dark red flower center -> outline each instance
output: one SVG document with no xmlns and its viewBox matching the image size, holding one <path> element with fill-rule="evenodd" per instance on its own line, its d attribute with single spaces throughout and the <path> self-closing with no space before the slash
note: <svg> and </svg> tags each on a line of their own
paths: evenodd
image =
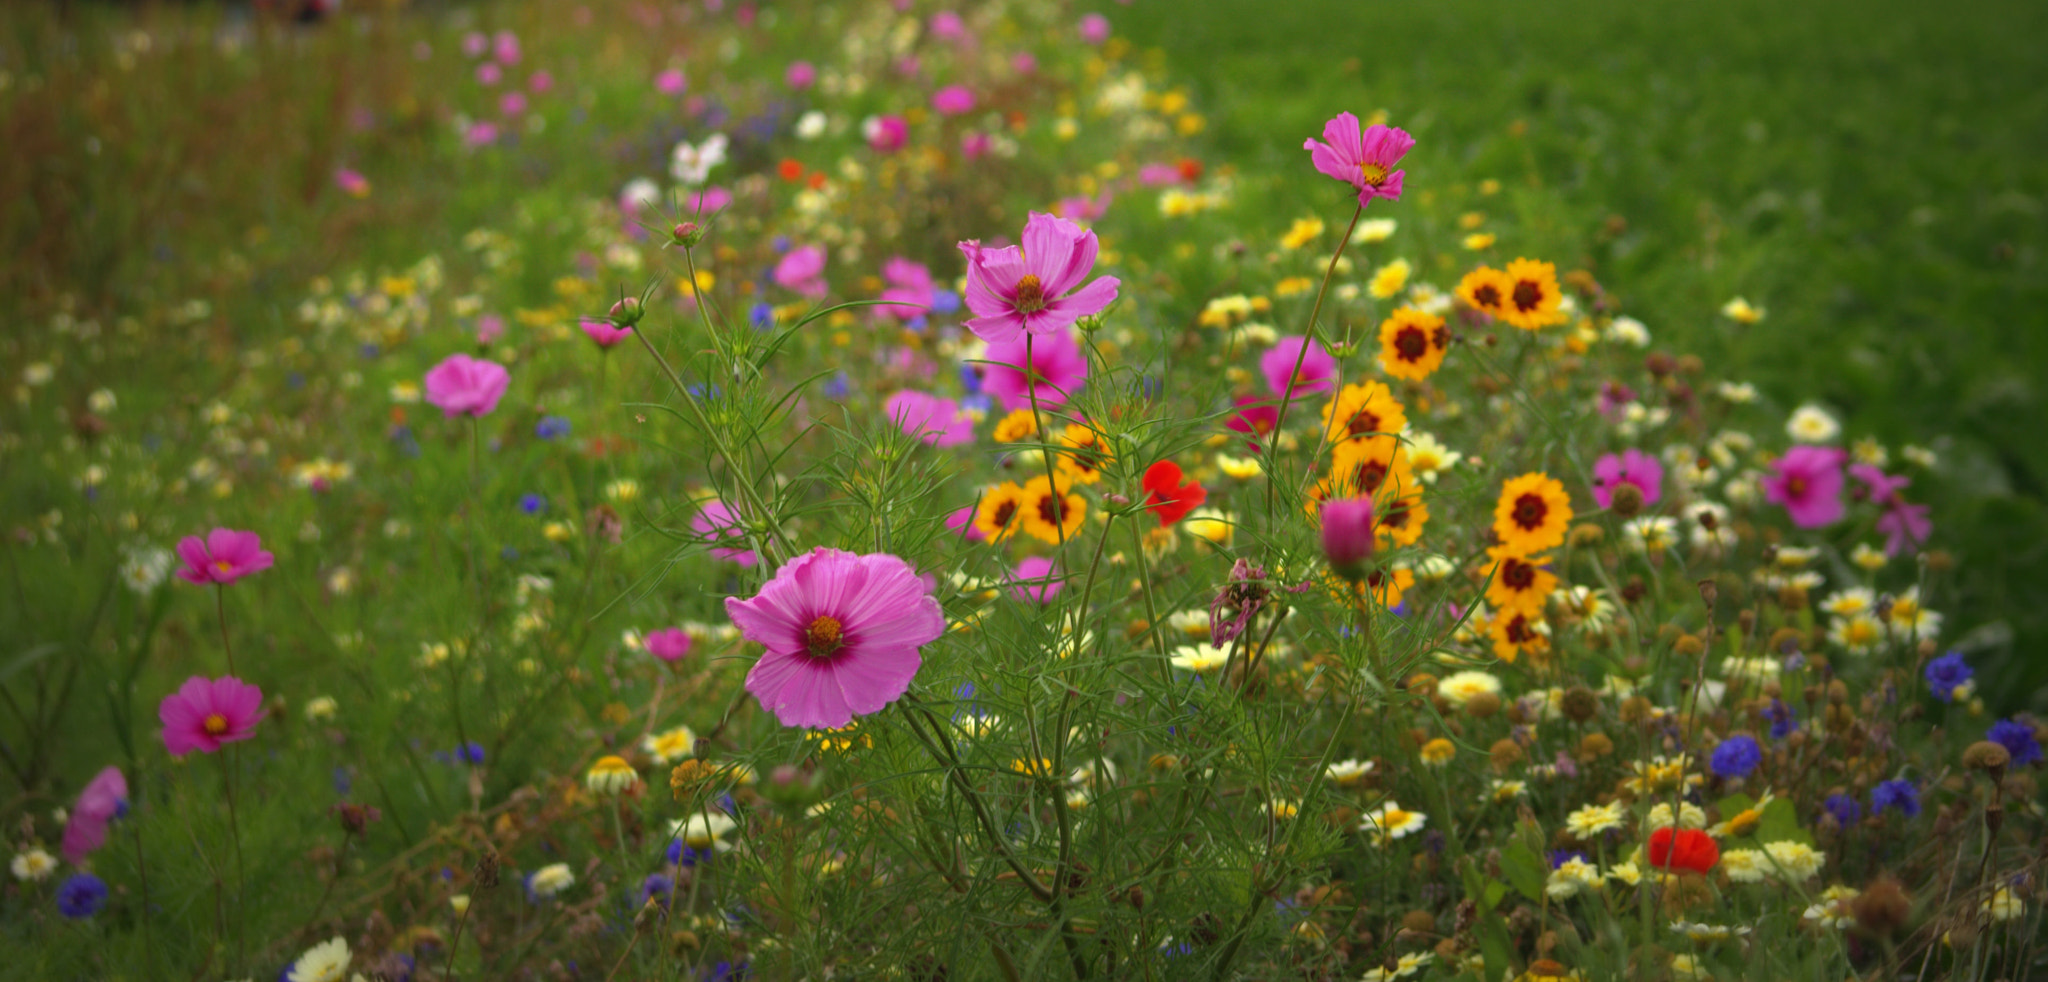
<svg viewBox="0 0 2048 982">
<path fill-rule="evenodd" d="M 828 615 L 819 615 L 805 629 L 805 638 L 807 650 L 816 658 L 827 658 L 837 652 L 844 644 L 843 627 L 840 621 Z"/>
<path fill-rule="evenodd" d="M 1381 420 L 1378 414 L 1368 409 L 1361 409 L 1352 415 L 1347 425 L 1347 435 L 1354 437 L 1380 431 L 1381 427 Z"/>
<path fill-rule="evenodd" d="M 1446 327 L 1439 325 L 1430 333 L 1430 343 L 1439 350 L 1447 350 L 1450 338 L 1450 333 Z"/>
<path fill-rule="evenodd" d="M 1539 636 L 1532 629 L 1526 615 L 1517 613 L 1504 629 L 1504 636 L 1510 643 L 1518 646 L 1529 644 Z"/>
<path fill-rule="evenodd" d="M 998 505 L 991 517 L 995 525 L 999 528 L 1007 527 L 1016 515 L 1019 506 L 1013 501 L 1004 501 Z"/>
<path fill-rule="evenodd" d="M 1017 282 L 1015 308 L 1020 314 L 1028 314 L 1043 311 L 1047 305 L 1043 285 L 1036 275 L 1026 275 Z"/>
<path fill-rule="evenodd" d="M 1786 482 L 1787 497 L 1798 498 L 1805 496 L 1808 492 L 1808 480 L 1801 476 L 1790 476 Z"/>
<path fill-rule="evenodd" d="M 1060 495 L 1056 493 L 1047 493 L 1042 496 L 1037 505 L 1037 511 L 1040 518 L 1047 523 L 1056 527 L 1062 525 L 1063 505 L 1060 499 Z"/>
<path fill-rule="evenodd" d="M 228 720 L 221 713 L 209 713 L 202 721 L 202 729 L 207 735 L 217 737 L 226 734 L 230 729 Z"/>
<path fill-rule="evenodd" d="M 1409 517 L 1409 508 L 1408 503 L 1404 500 L 1389 505 L 1380 518 L 1379 524 L 1392 529 L 1400 529 L 1405 528 Z"/>
<path fill-rule="evenodd" d="M 1512 298 L 1517 309 L 1525 313 L 1537 309 L 1544 301 L 1544 290 L 1540 283 L 1525 279 L 1517 281 L 1513 289 Z"/>
<path fill-rule="evenodd" d="M 1476 305 L 1482 308 L 1499 308 L 1502 303 L 1502 297 L 1497 287 L 1491 284 L 1487 284 L 1477 287 L 1473 292 L 1473 299 Z"/>
<path fill-rule="evenodd" d="M 1518 591 L 1528 589 L 1534 584 L 1536 571 L 1534 566 L 1517 558 L 1509 558 L 1503 565 L 1500 575 L 1501 580 L 1509 587 Z"/>
<path fill-rule="evenodd" d="M 1354 487 L 1360 493 L 1368 494 L 1377 491 L 1387 476 L 1388 468 L 1386 464 L 1378 461 L 1368 461 L 1358 466 L 1354 474 Z"/>
<path fill-rule="evenodd" d="M 1393 347 L 1401 360 L 1412 362 L 1420 361 L 1427 353 L 1430 346 L 1430 340 L 1428 334 L 1418 327 L 1408 326 L 1401 329 L 1393 340 Z"/>
<path fill-rule="evenodd" d="M 1531 492 L 1520 495 L 1517 499 L 1511 513 L 1513 521 L 1524 529 L 1533 531 L 1543 525 L 1549 508 L 1541 495 Z"/>
</svg>

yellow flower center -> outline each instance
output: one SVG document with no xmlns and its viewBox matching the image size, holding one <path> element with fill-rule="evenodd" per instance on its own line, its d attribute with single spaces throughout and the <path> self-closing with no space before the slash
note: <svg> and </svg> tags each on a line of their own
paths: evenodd
<svg viewBox="0 0 2048 982">
<path fill-rule="evenodd" d="M 222 572 L 227 572 L 232 570 L 232 563 L 223 559 L 216 559 L 213 564 L 216 569 Z"/>
<path fill-rule="evenodd" d="M 805 636 L 807 649 L 814 657 L 825 658 L 830 656 L 843 646 L 843 627 L 840 621 L 827 615 L 820 615 L 807 626 Z"/>
<path fill-rule="evenodd" d="M 1039 278 L 1034 275 L 1026 275 L 1017 282 L 1015 308 L 1021 315 L 1039 312 L 1045 309 L 1047 304 L 1043 286 Z"/>
<path fill-rule="evenodd" d="M 1377 187 L 1384 183 L 1388 175 L 1387 168 L 1379 164 L 1368 162 L 1360 162 L 1361 179 L 1368 185 Z"/>
<path fill-rule="evenodd" d="M 202 728 L 205 733 L 211 736 L 220 736 L 226 734 L 229 730 L 229 724 L 226 718 L 220 713 L 210 713 L 202 720 Z"/>
</svg>

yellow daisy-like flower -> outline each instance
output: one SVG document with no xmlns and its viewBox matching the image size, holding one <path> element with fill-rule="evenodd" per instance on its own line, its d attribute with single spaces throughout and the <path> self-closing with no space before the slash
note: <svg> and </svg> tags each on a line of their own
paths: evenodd
<svg viewBox="0 0 2048 982">
<path fill-rule="evenodd" d="M 1487 266 L 1480 266 L 1465 275 L 1455 289 L 1455 295 L 1471 308 L 1496 317 L 1503 316 L 1514 281 L 1505 273 Z"/>
<path fill-rule="evenodd" d="M 1567 815 L 1566 830 L 1581 840 L 1589 840 L 1604 832 L 1621 827 L 1624 816 L 1624 808 L 1621 802 L 1617 801 L 1602 805 L 1589 805 Z"/>
<path fill-rule="evenodd" d="M 1000 542 L 1022 529 L 1021 510 L 1024 499 L 1024 489 L 1013 482 L 1005 482 L 983 494 L 975 515 L 975 527 L 991 542 Z"/>
<path fill-rule="evenodd" d="M 1380 367 L 1391 376 L 1416 381 L 1424 380 L 1441 366 L 1448 348 L 1450 334 L 1443 318 L 1408 307 L 1400 307 L 1381 323 L 1379 337 L 1381 348 L 1378 358 Z"/>
<path fill-rule="evenodd" d="M 1338 445 L 1334 451 L 1328 478 L 1311 491 L 1312 514 L 1319 516 L 1321 501 L 1353 497 L 1369 497 L 1384 500 L 1419 489 L 1405 450 L 1390 440 L 1352 440 Z"/>
<path fill-rule="evenodd" d="M 1411 546 L 1419 540 L 1430 517 L 1430 512 L 1419 493 L 1399 497 L 1383 502 L 1377 510 L 1375 525 L 1376 544 L 1381 548 Z"/>
<path fill-rule="evenodd" d="M 1413 588 L 1415 580 L 1413 571 L 1405 567 L 1396 567 L 1389 569 L 1373 569 L 1357 580 L 1348 580 L 1329 572 L 1325 579 L 1334 596 L 1344 599 L 1348 603 L 1357 604 L 1369 596 L 1375 605 L 1390 608 L 1400 605 L 1407 589 Z"/>
<path fill-rule="evenodd" d="M 1765 316 L 1765 310 L 1754 306 L 1744 298 L 1736 297 L 1725 304 L 1721 309 L 1722 314 L 1732 320 L 1745 325 L 1755 324 Z"/>
<path fill-rule="evenodd" d="M 1218 546 L 1229 546 L 1234 535 L 1235 523 L 1234 515 L 1209 508 L 1203 508 L 1196 511 L 1183 520 L 1181 527 L 1190 534 Z"/>
<path fill-rule="evenodd" d="M 1442 767 L 1448 764 L 1456 757 L 1457 751 L 1455 744 L 1446 738 L 1438 737 L 1427 742 L 1420 748 L 1419 757 L 1423 764 L 1432 767 Z"/>
<path fill-rule="evenodd" d="M 1081 528 L 1086 512 L 1086 500 L 1066 487 L 1056 487 L 1046 476 L 1040 476 L 1025 484 L 1019 493 L 1018 512 L 1019 520 L 1025 532 L 1043 541 L 1055 544 L 1075 537 Z"/>
<path fill-rule="evenodd" d="M 1311 217 L 1298 219 L 1294 221 L 1288 232 L 1281 237 L 1280 243 L 1283 248 L 1290 250 L 1300 249 L 1316 241 L 1324 233 L 1325 225 L 1321 219 Z"/>
<path fill-rule="evenodd" d="M 687 726 L 679 726 L 657 734 L 649 734 L 642 739 L 641 748 L 658 764 L 666 765 L 693 756 L 696 736 Z"/>
<path fill-rule="evenodd" d="M 1225 454 L 1218 454 L 1215 459 L 1216 466 L 1226 475 L 1235 479 L 1246 480 L 1259 476 L 1263 471 L 1262 463 L 1255 457 L 1240 458 Z"/>
<path fill-rule="evenodd" d="M 1493 803 L 1505 804 L 1527 795 L 1527 783 L 1520 780 L 1493 779 L 1485 798 Z"/>
<path fill-rule="evenodd" d="M 1497 547 L 1488 553 L 1493 562 L 1486 597 L 1489 603 L 1504 611 L 1540 612 L 1547 599 L 1558 585 L 1558 578 L 1547 569 L 1548 558 L 1543 556 L 1522 556 Z"/>
<path fill-rule="evenodd" d="M 1464 670 L 1446 676 L 1437 683 L 1436 693 L 1457 708 L 1462 708 L 1474 698 L 1484 695 L 1498 696 L 1502 688 L 1498 678 L 1486 672 L 1475 670 Z"/>
<path fill-rule="evenodd" d="M 1481 251 L 1491 247 L 1497 240 L 1496 234 L 1488 232 L 1476 232 L 1463 237 L 1462 244 L 1465 249 L 1472 251 Z"/>
<path fill-rule="evenodd" d="M 1519 555 L 1530 555 L 1562 544 L 1573 513 L 1569 496 L 1561 483 L 1541 472 L 1530 472 L 1506 481 L 1495 509 L 1494 530 L 1503 548 Z"/>
<path fill-rule="evenodd" d="M 1062 432 L 1057 443 L 1068 450 L 1059 455 L 1057 468 L 1065 478 L 1079 484 L 1093 484 L 1101 480 L 1101 469 L 1114 460 L 1100 435 L 1087 425 L 1069 423 Z"/>
<path fill-rule="evenodd" d="M 1367 441 L 1393 443 L 1395 434 L 1400 433 L 1407 425 L 1405 409 L 1384 383 L 1371 381 L 1361 384 L 1346 385 L 1337 397 L 1323 407 L 1326 438 L 1334 445 L 1347 441 Z"/>
<path fill-rule="evenodd" d="M 999 421 L 993 431 L 992 438 L 999 443 L 1010 443 L 1019 442 L 1036 435 L 1038 431 L 1035 413 L 1029 407 L 1012 411 Z"/>
<path fill-rule="evenodd" d="M 1538 612 L 1516 611 L 1498 611 L 1489 622 L 1488 631 L 1495 655 L 1504 661 L 1514 663 L 1523 653 L 1537 659 L 1548 654 L 1550 646 L 1549 628 Z"/>
<path fill-rule="evenodd" d="M 1229 648 L 1202 642 L 1198 642 L 1177 648 L 1170 660 L 1174 667 L 1197 673 L 1213 671 L 1222 667 L 1228 660 Z"/>
<path fill-rule="evenodd" d="M 1412 432 L 1405 440 L 1405 448 L 1413 470 L 1417 477 L 1426 484 L 1433 484 L 1439 473 L 1455 466 L 1462 458 L 1462 454 L 1451 450 L 1430 433 Z"/>
<path fill-rule="evenodd" d="M 1688 756 L 1669 759 L 1662 755 L 1656 755 L 1648 762 L 1630 761 L 1633 775 L 1622 783 L 1627 791 L 1637 795 L 1666 793 L 1682 786 L 1689 788 L 1703 783 L 1704 778 L 1697 774 L 1689 774 L 1685 771 L 1691 762 Z"/>
<path fill-rule="evenodd" d="M 1359 786 L 1373 773 L 1375 766 L 1372 761 L 1361 761 L 1354 758 L 1328 764 L 1324 776 L 1339 787 L 1352 788 Z"/>
<path fill-rule="evenodd" d="M 1519 328 L 1532 331 L 1551 325 L 1564 323 L 1566 318 L 1560 309 L 1562 298 L 1553 264 L 1519 258 L 1508 265 L 1505 276 L 1509 282 L 1506 299 L 1498 316 Z"/>
<path fill-rule="evenodd" d="M 1358 830 L 1373 834 L 1377 844 L 1384 846 L 1393 840 L 1401 838 L 1425 826 L 1427 817 L 1425 813 L 1403 809 L 1396 803 L 1390 800 L 1381 807 L 1366 815 Z"/>
<path fill-rule="evenodd" d="M 614 755 L 608 755 L 598 759 L 586 774 L 586 786 L 593 794 L 614 795 L 627 791 L 639 783 L 639 776 L 632 766 L 621 757 Z"/>
<path fill-rule="evenodd" d="M 1310 277 L 1302 276 L 1284 278 L 1274 286 L 1274 295 L 1283 298 L 1291 297 L 1305 294 L 1316 287 L 1316 281 Z"/>
<path fill-rule="evenodd" d="M 1042 758 L 1035 759 L 1019 758 L 1014 760 L 1011 765 L 1011 770 L 1016 773 L 1028 777 L 1038 777 L 1047 778 L 1051 777 L 1053 770 L 1053 763 L 1050 759 Z"/>
<path fill-rule="evenodd" d="M 1389 299 L 1401 292 L 1405 286 L 1412 270 L 1410 264 L 1404 259 L 1396 259 L 1377 269 L 1368 284 L 1368 292 L 1376 299 Z"/>
</svg>

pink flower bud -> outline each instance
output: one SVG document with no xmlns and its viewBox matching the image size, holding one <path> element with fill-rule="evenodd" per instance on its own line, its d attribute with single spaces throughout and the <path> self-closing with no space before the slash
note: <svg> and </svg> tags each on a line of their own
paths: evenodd
<svg viewBox="0 0 2048 982">
<path fill-rule="evenodd" d="M 639 300 L 634 297 L 624 297 L 615 303 L 610 309 L 609 314 L 614 323 L 624 327 L 630 327 L 638 323 L 643 314 L 643 309 Z"/>
<path fill-rule="evenodd" d="M 643 640 L 643 645 L 649 653 L 666 662 L 674 662 L 686 656 L 691 648 L 691 637 L 680 628 L 670 627 L 648 633 Z"/>
<path fill-rule="evenodd" d="M 1373 555 L 1375 547 L 1375 518 L 1373 505 L 1369 498 L 1354 498 L 1326 502 L 1322 512 L 1322 539 L 1326 556 L 1333 570 L 1348 578 L 1357 578 L 1364 564 Z"/>
</svg>

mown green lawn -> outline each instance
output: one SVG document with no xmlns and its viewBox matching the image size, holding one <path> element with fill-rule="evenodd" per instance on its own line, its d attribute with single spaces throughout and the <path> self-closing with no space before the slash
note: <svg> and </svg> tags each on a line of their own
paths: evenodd
<svg viewBox="0 0 2048 982">
<path fill-rule="evenodd" d="M 1184 0 L 1109 9 L 1119 30 L 1139 45 L 1162 48 L 1172 76 L 1190 81 L 1219 158 L 1258 176 L 1308 167 L 1301 145 L 1334 112 L 1383 110 L 1422 141 L 1408 159 L 1409 192 L 1470 197 L 1504 248 L 1591 269 L 1651 329 L 1657 348 L 1706 357 L 1709 375 L 1751 381 L 1786 410 L 1811 397 L 1840 412 L 1850 432 L 1939 448 L 1946 485 L 1912 490 L 1935 501 L 1936 543 L 1959 559 L 1947 605 L 1956 636 L 1990 656 L 1989 692 L 2011 705 L 2048 703 L 2048 664 L 2033 655 L 2048 644 L 2048 413 L 2041 384 L 2048 379 L 2048 233 L 2048 60 L 2039 56 L 2048 7 L 2025 3 L 1648 3 L 1596 0 L 1535 4 Z M 1237 208 L 1291 215 L 1333 210 L 1316 183 L 1260 179 L 1244 187 Z M 1768 309 L 1766 320 L 1746 329 L 1716 315 L 1722 303 L 1739 294 Z M 1474 188 L 1487 177 L 1504 182 L 1501 194 L 1481 199 Z"/>
</svg>

